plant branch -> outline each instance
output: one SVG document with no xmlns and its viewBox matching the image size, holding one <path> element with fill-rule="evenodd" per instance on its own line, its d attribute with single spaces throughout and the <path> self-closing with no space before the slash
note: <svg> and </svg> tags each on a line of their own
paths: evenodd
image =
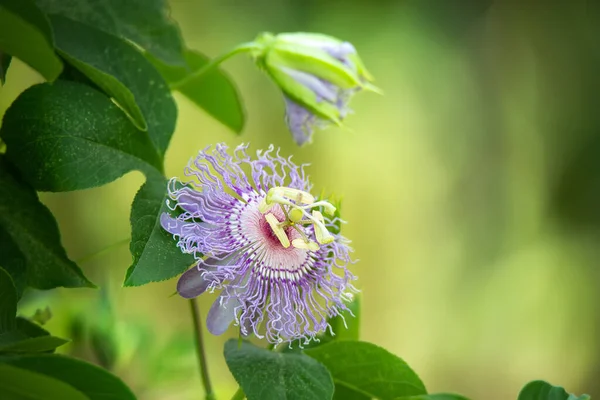
<svg viewBox="0 0 600 400">
<path fill-rule="evenodd" d="M 205 400 L 216 400 L 212 387 L 208 371 L 208 368 L 204 345 L 201 320 L 200 317 L 200 313 L 196 299 L 194 298 L 189 300 L 192 316 L 195 334 L 197 354 L 202 382 L 205 392 Z"/>
<path fill-rule="evenodd" d="M 180 88 L 185 85 L 196 79 L 206 73 L 215 68 L 224 61 L 239 53 L 246 52 L 258 49 L 259 45 L 253 42 L 245 43 L 237 46 L 230 51 L 215 58 L 201 68 L 187 76 L 181 80 L 177 82 L 172 83 L 169 87 L 173 90 Z"/>
</svg>

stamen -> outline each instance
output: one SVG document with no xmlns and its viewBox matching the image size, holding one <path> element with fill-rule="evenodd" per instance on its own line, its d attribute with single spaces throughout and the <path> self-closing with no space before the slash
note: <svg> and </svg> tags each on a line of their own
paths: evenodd
<svg viewBox="0 0 600 400">
<path fill-rule="evenodd" d="M 267 204 L 267 201 L 266 203 L 265 198 L 262 198 L 259 204 L 259 211 L 263 214 L 267 213 L 274 205 L 275 204 Z"/>
<path fill-rule="evenodd" d="M 296 248 L 300 249 L 304 249 L 313 251 L 317 251 L 319 249 L 319 245 L 316 242 L 312 241 L 306 241 L 302 239 L 295 239 L 292 241 L 292 245 Z"/>
<path fill-rule="evenodd" d="M 302 218 L 304 214 L 302 210 L 297 208 L 292 208 L 289 212 L 289 218 L 292 222 L 296 223 L 302 220 Z"/>
<path fill-rule="evenodd" d="M 290 241 L 285 232 L 280 225 L 280 223 L 275 216 L 271 213 L 265 215 L 265 219 L 280 242 L 284 248 L 288 248 L 290 245 Z"/>
<path fill-rule="evenodd" d="M 324 220 L 323 216 L 319 211 L 313 210 L 312 213 L 313 218 L 316 220 L 314 225 L 315 231 L 315 235 L 317 242 L 321 244 L 325 244 L 333 242 L 335 239 L 328 231 L 324 224 Z"/>
<path fill-rule="evenodd" d="M 281 198 L 285 198 L 296 201 L 296 203 L 311 204 L 315 202 L 315 198 L 309 193 L 301 190 L 287 187 L 273 187 L 268 191 L 266 199 L 267 204 L 281 200 Z"/>
</svg>

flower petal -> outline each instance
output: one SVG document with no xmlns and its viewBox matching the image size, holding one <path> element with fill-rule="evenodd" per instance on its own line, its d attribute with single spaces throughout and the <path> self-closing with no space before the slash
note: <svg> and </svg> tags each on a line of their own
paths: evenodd
<svg viewBox="0 0 600 400">
<path fill-rule="evenodd" d="M 206 265 L 202 260 L 200 263 L 182 274 L 177 283 L 177 290 L 180 296 L 187 299 L 195 298 L 205 292 L 206 290 L 213 281 L 212 279 L 206 279 L 206 271 L 214 270 L 217 268 Z"/>
<path fill-rule="evenodd" d="M 162 227 L 168 232 L 175 235 L 182 236 L 182 228 L 186 223 L 170 216 L 169 214 L 163 213 L 160 218 L 160 222 Z"/>
<path fill-rule="evenodd" d="M 289 129 L 292 133 L 293 138 L 296 143 L 301 146 L 310 141 L 313 133 L 313 125 L 315 125 L 317 117 L 312 114 L 312 113 L 289 98 L 285 97 L 286 109 L 286 120 Z"/>
<path fill-rule="evenodd" d="M 221 335 L 226 331 L 235 318 L 235 310 L 240 304 L 237 297 L 231 297 L 223 302 L 221 306 L 221 298 L 227 295 L 225 291 L 215 300 L 210 309 L 207 318 L 207 329 L 214 335 Z"/>
</svg>

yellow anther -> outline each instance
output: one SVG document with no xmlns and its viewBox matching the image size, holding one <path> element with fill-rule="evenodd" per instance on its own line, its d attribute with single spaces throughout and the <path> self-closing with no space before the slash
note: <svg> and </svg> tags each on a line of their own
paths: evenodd
<svg viewBox="0 0 600 400">
<path fill-rule="evenodd" d="M 265 215 L 265 219 L 280 242 L 284 248 L 288 248 L 290 246 L 290 242 L 285 231 L 281 228 L 280 223 L 276 217 L 271 213 Z"/>
<path fill-rule="evenodd" d="M 321 201 L 318 203 L 323 203 L 321 204 L 324 208 L 325 213 L 331 216 L 335 215 L 336 207 L 334 206 L 330 203 L 326 201 Z"/>
<path fill-rule="evenodd" d="M 300 209 L 296 208 L 292 208 L 289 212 L 289 220 L 295 223 L 301 220 L 304 215 L 303 211 Z"/>
<path fill-rule="evenodd" d="M 319 211 L 313 210 L 312 215 L 315 220 L 314 227 L 315 231 L 315 235 L 317 242 L 321 244 L 325 244 L 333 242 L 335 239 L 329 232 L 324 224 L 324 220 L 323 216 Z"/>
<path fill-rule="evenodd" d="M 290 199 L 298 203 L 307 204 L 311 204 L 315 202 L 315 198 L 309 193 L 301 190 L 287 187 L 273 187 L 268 191 L 267 196 L 266 202 L 269 204 L 274 202 L 284 204 L 288 204 Z M 288 200 L 287 202 L 281 200 Z"/>
<path fill-rule="evenodd" d="M 292 241 L 292 245 L 296 248 L 300 249 L 304 249 L 313 251 L 317 251 L 319 249 L 319 245 L 316 242 L 312 241 L 306 241 L 303 239 L 297 238 L 299 239 L 295 239 Z"/>
</svg>

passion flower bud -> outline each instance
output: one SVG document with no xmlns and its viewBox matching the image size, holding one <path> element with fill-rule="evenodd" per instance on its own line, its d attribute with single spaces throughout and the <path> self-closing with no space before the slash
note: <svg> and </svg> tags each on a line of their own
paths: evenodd
<svg viewBox="0 0 600 400">
<path fill-rule="evenodd" d="M 342 125 L 342 121 L 349 112 L 348 103 L 352 96 L 361 89 L 380 91 L 371 84 L 372 78 L 364 66 L 353 45 L 326 35 L 307 33 L 287 33 L 276 35 L 265 33 L 256 39 L 257 49 L 254 54 L 257 62 L 283 91 L 286 104 L 286 121 L 296 143 L 302 145 L 311 141 L 314 129 L 324 127 L 330 124 Z"/>
</svg>

